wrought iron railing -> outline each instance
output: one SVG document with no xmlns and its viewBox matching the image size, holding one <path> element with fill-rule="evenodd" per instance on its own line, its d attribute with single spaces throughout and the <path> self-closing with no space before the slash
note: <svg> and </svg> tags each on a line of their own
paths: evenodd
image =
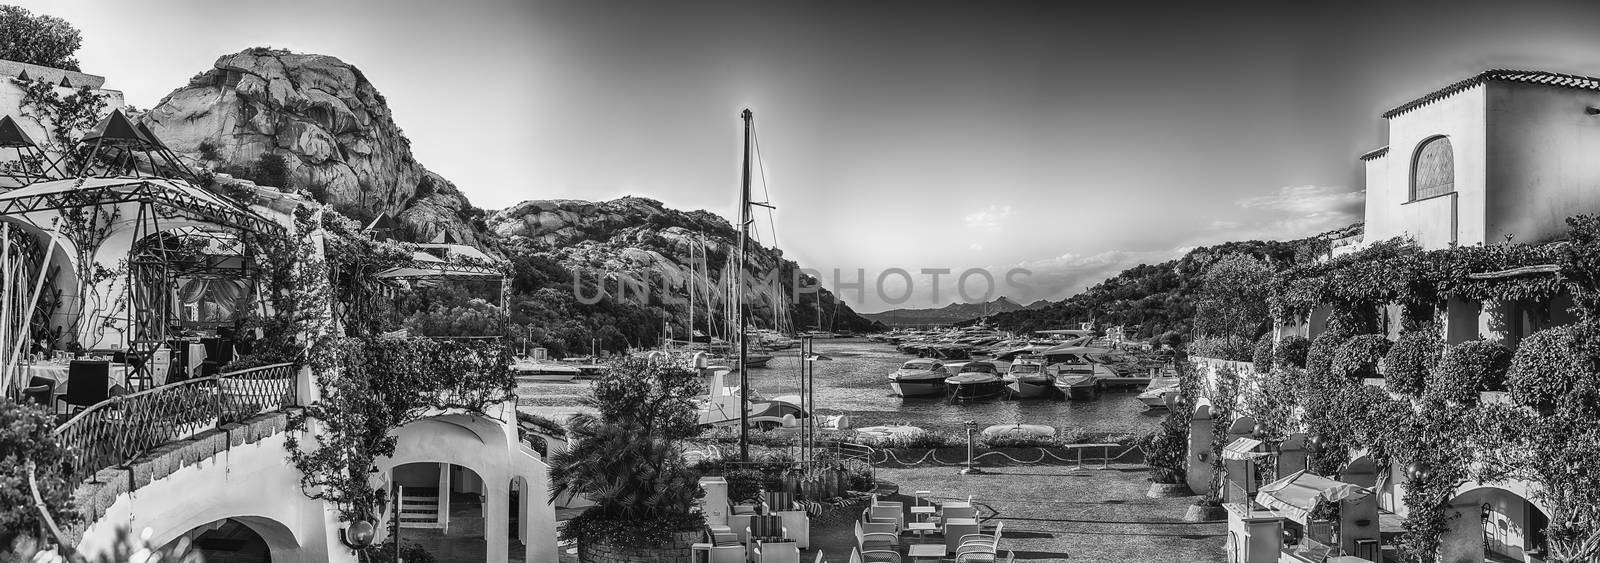
<svg viewBox="0 0 1600 563">
<path fill-rule="evenodd" d="M 179 382 L 112 398 L 88 407 L 55 429 L 56 440 L 66 452 L 65 471 L 74 485 L 86 481 L 102 469 L 125 466 L 161 445 L 191 437 L 200 432 L 264 412 L 281 409 L 295 404 L 294 365 L 278 364 Z"/>
</svg>

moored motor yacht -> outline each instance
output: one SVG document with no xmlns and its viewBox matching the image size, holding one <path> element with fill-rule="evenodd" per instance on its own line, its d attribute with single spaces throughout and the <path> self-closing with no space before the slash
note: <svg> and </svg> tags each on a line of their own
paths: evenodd
<svg viewBox="0 0 1600 563">
<path fill-rule="evenodd" d="M 946 390 L 946 379 L 950 375 L 942 364 L 932 359 L 918 358 L 906 362 L 897 370 L 889 376 L 890 386 L 894 394 L 903 397 L 942 396 Z"/>
<path fill-rule="evenodd" d="M 1033 398 L 1048 397 L 1054 393 L 1054 379 L 1045 369 L 1045 364 L 1043 358 L 1023 356 L 1017 358 L 1012 362 L 1005 378 L 1007 385 L 1017 398 Z"/>
<path fill-rule="evenodd" d="M 1155 377 L 1142 393 L 1137 398 L 1150 409 L 1169 408 L 1173 399 L 1180 394 L 1179 380 L 1175 377 Z"/>
<path fill-rule="evenodd" d="M 963 364 L 956 375 L 945 380 L 948 397 L 953 400 L 971 400 L 992 398 L 999 396 L 1005 388 L 1005 383 L 992 363 L 985 361 L 974 361 Z"/>
</svg>

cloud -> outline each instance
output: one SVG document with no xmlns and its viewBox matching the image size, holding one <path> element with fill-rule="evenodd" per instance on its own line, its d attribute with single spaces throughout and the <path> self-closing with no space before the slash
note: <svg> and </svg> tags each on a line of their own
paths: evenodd
<svg viewBox="0 0 1600 563">
<path fill-rule="evenodd" d="M 1177 258 L 1194 248 L 1190 246 L 1180 246 L 1174 248 L 1149 251 L 1116 250 L 1087 255 L 1069 253 L 1050 258 L 1021 262 L 1010 267 L 1027 269 L 1031 274 L 1016 279 L 1026 288 L 1022 291 L 1005 291 L 1005 295 L 1024 304 L 1043 299 L 1058 301 L 1084 290 L 1131 267 L 1141 264 L 1154 264 Z"/>
<path fill-rule="evenodd" d="M 1330 186 L 1301 185 L 1280 187 L 1275 194 L 1245 198 L 1237 201 L 1237 205 L 1244 208 L 1300 214 L 1341 213 L 1355 214 L 1360 211 L 1364 200 L 1364 193 L 1360 191 L 1349 191 L 1342 187 Z"/>
<path fill-rule="evenodd" d="M 1208 225 L 1206 234 L 1190 242 L 1194 244 L 1213 244 L 1227 241 L 1250 240 L 1288 240 L 1306 237 L 1344 227 L 1362 220 L 1365 193 L 1336 186 L 1302 185 L 1279 187 L 1274 193 L 1237 200 L 1235 204 L 1245 210 L 1245 216 L 1235 220 L 1214 220 Z"/>
<path fill-rule="evenodd" d="M 990 231 L 998 230 L 1005 220 L 1011 216 L 1012 208 L 1008 205 L 990 205 L 983 210 L 963 217 L 964 224 L 969 228 Z"/>
</svg>

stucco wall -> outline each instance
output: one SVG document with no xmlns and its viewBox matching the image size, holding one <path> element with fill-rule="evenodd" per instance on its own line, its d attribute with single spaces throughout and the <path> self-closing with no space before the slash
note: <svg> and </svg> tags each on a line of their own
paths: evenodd
<svg viewBox="0 0 1600 563">
<path fill-rule="evenodd" d="M 1486 131 L 1484 123 L 1485 87 L 1477 86 L 1392 118 L 1389 123 L 1389 151 L 1387 156 L 1368 162 L 1367 169 L 1366 243 L 1410 235 L 1426 248 L 1443 248 L 1453 239 L 1462 244 L 1476 244 L 1485 241 Z M 1444 196 L 1411 202 L 1411 164 L 1421 143 L 1440 134 L 1448 137 L 1453 148 L 1456 196 Z"/>
<path fill-rule="evenodd" d="M 198 436 L 194 441 L 198 446 L 177 447 L 143 465 L 163 470 L 145 479 L 134 473 L 138 488 L 113 493 L 114 501 L 84 529 L 77 549 L 98 555 L 114 542 L 116 529 L 124 526 L 136 534 L 150 528 L 154 544 L 168 543 L 197 527 L 226 518 L 240 519 L 267 540 L 274 562 L 352 561 L 348 551 L 340 553 L 330 548 L 329 525 L 323 503 L 300 494 L 300 473 L 285 461 L 285 433 L 278 431 L 251 443 L 230 444 L 226 437 L 219 441 L 213 436 Z M 198 460 L 187 459 L 195 447 L 210 447 L 215 454 Z"/>
<path fill-rule="evenodd" d="M 1515 242 L 1540 242 L 1566 233 L 1564 219 L 1574 214 L 1600 212 L 1600 144 L 1600 115 L 1588 115 L 1586 107 L 1600 107 L 1600 92 L 1517 83 L 1491 82 L 1486 87 L 1488 198 L 1487 238 L 1496 243 L 1507 234 L 1513 234 Z"/>
</svg>

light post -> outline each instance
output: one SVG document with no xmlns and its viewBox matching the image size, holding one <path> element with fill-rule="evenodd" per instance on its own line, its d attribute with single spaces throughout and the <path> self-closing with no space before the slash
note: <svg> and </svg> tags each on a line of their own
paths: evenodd
<svg viewBox="0 0 1600 563">
<path fill-rule="evenodd" d="M 964 422 L 967 432 L 967 467 L 959 472 L 963 475 L 980 474 L 984 472 L 974 467 L 974 437 L 977 423 L 971 419 Z"/>
<path fill-rule="evenodd" d="M 802 409 L 807 418 L 801 430 L 802 462 L 808 462 L 814 454 L 815 422 L 816 413 L 814 393 L 815 385 L 814 376 L 816 367 L 814 361 L 832 361 L 831 357 L 814 353 L 814 340 L 809 336 L 802 339 L 802 370 L 801 391 Z"/>
</svg>

